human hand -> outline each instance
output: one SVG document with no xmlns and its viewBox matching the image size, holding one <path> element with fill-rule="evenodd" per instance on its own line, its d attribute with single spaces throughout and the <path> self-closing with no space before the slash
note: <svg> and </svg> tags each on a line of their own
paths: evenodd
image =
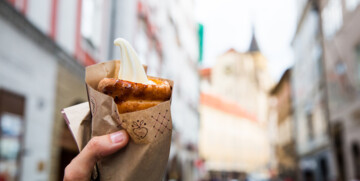
<svg viewBox="0 0 360 181">
<path fill-rule="evenodd" d="M 102 158 L 113 153 L 124 147 L 129 142 L 129 137 L 125 130 L 120 131 L 106 135 L 94 137 L 90 140 L 84 148 L 71 162 L 65 169 L 64 177 L 64 181 L 89 181 L 95 164 L 98 161 Z"/>
</svg>

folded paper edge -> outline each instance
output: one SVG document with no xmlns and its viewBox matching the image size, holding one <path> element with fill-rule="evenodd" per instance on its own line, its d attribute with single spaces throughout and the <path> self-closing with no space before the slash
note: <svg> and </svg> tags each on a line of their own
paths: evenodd
<svg viewBox="0 0 360 181">
<path fill-rule="evenodd" d="M 71 123 L 70 122 L 63 108 L 61 111 L 61 112 L 65 121 L 65 122 L 67 125 L 68 129 L 69 129 L 74 140 L 76 144 L 79 151 L 79 152 L 81 151 L 80 146 L 75 136 L 73 131 L 70 126 Z"/>
<path fill-rule="evenodd" d="M 77 141 L 80 141 L 76 139 L 76 135 L 73 133 L 78 131 L 79 130 L 75 130 L 70 126 L 71 122 L 69 119 L 67 114 L 65 110 L 66 109 L 77 106 L 81 104 L 87 103 L 89 102 L 85 102 L 81 103 L 71 106 L 61 109 L 61 113 L 69 130 L 70 130 L 72 136 L 76 144 L 79 151 L 79 153 L 82 149 L 80 144 L 82 144 Z M 79 126 L 78 129 L 80 128 Z M 82 137 L 81 139 L 83 139 Z M 89 107 L 90 109 L 90 106 Z"/>
</svg>

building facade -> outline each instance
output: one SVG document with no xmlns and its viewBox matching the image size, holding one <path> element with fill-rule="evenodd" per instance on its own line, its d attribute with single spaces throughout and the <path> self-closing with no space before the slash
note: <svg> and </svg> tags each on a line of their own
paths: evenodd
<svg viewBox="0 0 360 181">
<path fill-rule="evenodd" d="M 320 1 L 320 11 L 322 19 L 324 57 L 326 77 L 328 90 L 329 110 L 331 138 L 334 150 L 334 155 L 337 166 L 337 176 L 339 180 L 356 180 L 360 179 L 360 162 L 359 153 L 360 135 L 359 131 L 360 126 L 359 122 L 360 116 L 359 112 L 360 108 L 359 100 L 360 76 L 360 34 L 357 30 L 360 25 L 360 11 L 359 7 L 360 1 L 344 0 L 331 0 L 327 1 Z"/>
<path fill-rule="evenodd" d="M 61 109 L 87 100 L 84 79 L 84 67 L 99 62 L 120 58 L 120 50 L 112 44 L 116 37 L 123 37 L 133 44 L 143 63 L 148 65 L 148 74 L 174 80 L 175 84 L 172 101 L 172 116 L 174 123 L 174 137 L 170 160 L 176 160 L 181 167 L 180 177 L 186 180 L 197 180 L 197 170 L 193 169 L 198 158 L 197 154 L 198 124 L 199 78 L 197 69 L 198 51 L 197 25 L 193 18 L 193 0 L 173 1 L 150 1 L 112 0 L 108 1 L 94 0 L 35 1 L 21 0 L 0 0 L 1 41 L 0 50 L 0 106 L 1 122 L 8 125 L 1 132 L 1 155 L 0 178 L 7 178 L 21 180 L 61 180 L 64 168 L 77 153 L 73 140 L 65 125 L 60 113 Z M 19 111 L 4 105 L 5 97 L 11 97 L 12 107 L 23 107 Z"/>
<path fill-rule="evenodd" d="M 0 15 L 2 31 L 1 36 L 2 43 L 0 47 L 1 55 L 1 66 L 0 86 L 2 97 L 0 101 L 3 106 L 1 110 L 1 162 L 0 175 L 1 179 L 10 180 L 53 180 L 59 160 L 56 150 L 66 150 L 65 146 L 59 145 L 60 139 L 58 125 L 64 124 L 60 114 L 60 109 L 80 101 L 86 101 L 86 94 L 83 82 L 84 69 L 81 63 L 53 41 L 50 35 L 50 28 L 45 26 L 35 18 L 40 17 L 45 21 L 50 20 L 40 16 L 38 11 L 34 11 L 34 6 L 41 5 L 34 1 L 26 5 L 26 1 L 0 1 Z"/>
<path fill-rule="evenodd" d="M 296 149 L 298 154 L 299 179 L 304 180 L 332 180 L 336 178 L 336 167 L 331 145 L 331 140 L 329 136 L 327 100 L 325 81 L 323 74 L 323 64 L 322 57 L 324 56 L 321 39 L 321 31 L 319 9 L 315 1 L 298 1 L 299 9 L 297 28 L 293 42 L 295 57 L 295 63 L 293 69 L 292 83 L 293 95 L 293 106 L 295 122 Z"/>
<path fill-rule="evenodd" d="M 274 156 L 276 161 L 275 166 L 278 177 L 282 179 L 290 179 L 295 180 L 297 177 L 297 159 L 295 138 L 294 123 L 292 105 L 292 101 L 291 76 L 291 68 L 285 71 L 277 85 L 271 90 L 270 94 L 271 98 L 269 110 L 269 124 L 274 124 L 275 128 L 275 140 L 273 146 L 274 152 Z"/>
</svg>

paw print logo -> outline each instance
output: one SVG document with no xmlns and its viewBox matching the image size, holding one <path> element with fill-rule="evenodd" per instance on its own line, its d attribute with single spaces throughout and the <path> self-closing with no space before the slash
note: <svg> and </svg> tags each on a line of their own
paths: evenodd
<svg viewBox="0 0 360 181">
<path fill-rule="evenodd" d="M 145 127 L 143 127 L 147 124 L 142 120 L 136 120 L 138 121 L 133 121 L 132 123 L 133 133 L 140 139 L 141 139 L 145 138 L 148 132 L 148 129 Z"/>
</svg>

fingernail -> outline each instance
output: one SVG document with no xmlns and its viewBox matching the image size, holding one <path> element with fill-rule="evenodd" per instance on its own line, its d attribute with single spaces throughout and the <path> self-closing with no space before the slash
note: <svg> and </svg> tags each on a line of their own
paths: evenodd
<svg viewBox="0 0 360 181">
<path fill-rule="evenodd" d="M 111 138 L 112 143 L 118 143 L 123 141 L 124 140 L 124 136 L 125 136 L 123 131 L 120 131 L 113 133 L 110 135 L 110 140 Z"/>
</svg>

